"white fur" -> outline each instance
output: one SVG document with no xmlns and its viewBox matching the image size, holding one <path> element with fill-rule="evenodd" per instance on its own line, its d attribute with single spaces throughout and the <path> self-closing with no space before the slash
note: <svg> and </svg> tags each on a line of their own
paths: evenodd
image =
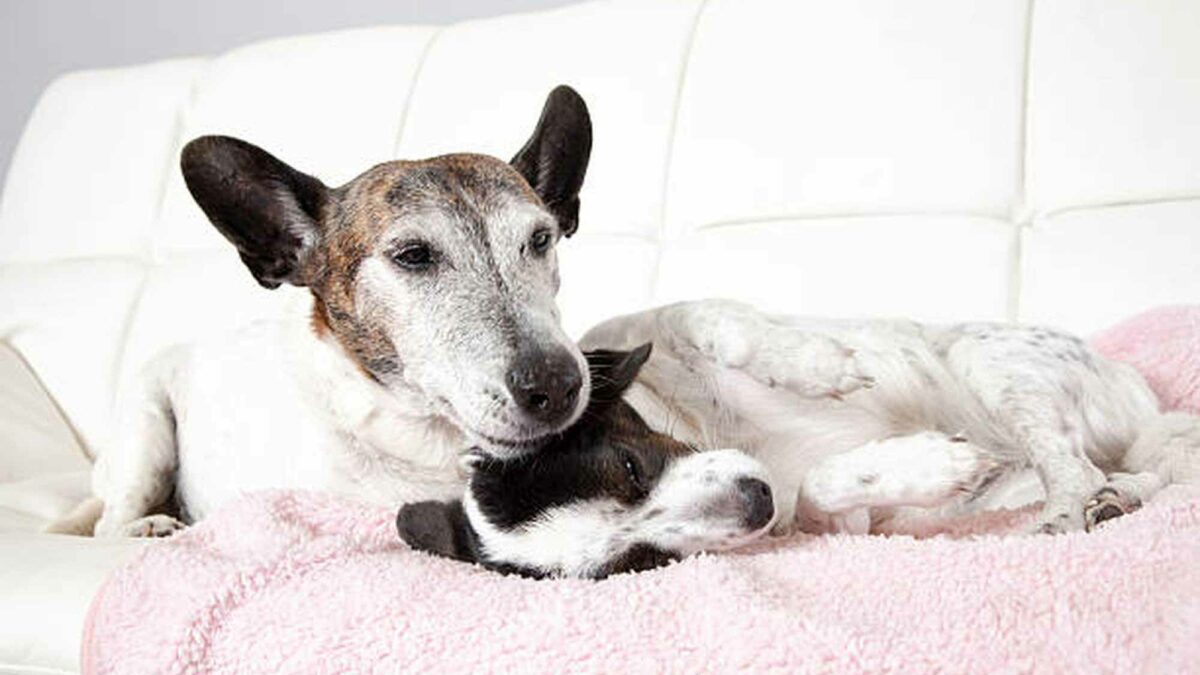
<svg viewBox="0 0 1200 675">
<path fill-rule="evenodd" d="M 537 520 L 520 527 L 519 531 L 509 532 L 501 531 L 482 514 L 476 501 L 468 490 L 463 503 L 464 509 L 478 535 L 483 553 L 489 558 L 538 570 L 543 573 L 575 577 L 589 577 L 596 568 L 609 560 L 618 549 L 616 543 L 620 538 L 621 523 L 626 513 L 614 500 L 602 499 L 577 502 L 550 509 Z"/>
<path fill-rule="evenodd" d="M 833 513 L 864 507 L 918 506 L 936 506 L 962 494 L 969 494 L 997 465 L 986 451 L 964 440 L 959 440 L 936 432 L 926 431 L 914 434 L 871 441 L 848 451 L 825 458 L 804 474 L 801 495 L 812 505 L 822 511 Z"/>
<path fill-rule="evenodd" d="M 243 491 L 274 487 L 291 487 L 333 491 L 387 504 L 459 496 L 464 481 L 457 460 L 470 441 L 416 392 L 386 390 L 363 376 L 334 340 L 318 338 L 302 318 L 257 324 L 224 338 L 173 349 L 152 361 L 131 398 L 120 403 L 119 437 L 98 458 L 92 489 L 105 502 L 105 513 L 95 528 L 98 536 L 129 534 L 128 524 L 143 516 L 176 489 L 194 521 Z"/>
</svg>

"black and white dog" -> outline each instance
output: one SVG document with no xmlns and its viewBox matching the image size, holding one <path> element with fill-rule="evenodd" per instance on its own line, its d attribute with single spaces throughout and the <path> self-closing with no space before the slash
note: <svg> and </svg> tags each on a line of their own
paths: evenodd
<svg viewBox="0 0 1200 675">
<path fill-rule="evenodd" d="M 598 352 L 589 359 L 594 381 L 610 387 L 569 432 L 526 457 L 503 459 L 479 458 L 463 502 L 419 504 L 404 508 L 397 517 L 401 536 L 415 547 L 526 574 L 594 577 L 654 565 L 698 551 L 734 547 L 762 534 L 774 522 L 777 530 L 868 532 L 873 525 L 926 512 L 965 513 L 1010 503 L 1016 488 L 1033 483 L 1045 500 L 1036 529 L 1047 534 L 1080 530 L 1135 509 L 1167 483 L 1200 481 L 1200 419 L 1181 413 L 1161 413 L 1155 397 L 1133 368 L 1103 359 L 1075 337 L 1046 329 L 994 324 L 968 324 L 944 327 L 894 321 L 829 321 L 769 316 L 736 302 L 708 301 L 674 305 L 611 320 L 590 331 L 583 348 L 625 349 L 652 340 L 655 348 Z"/>
<path fill-rule="evenodd" d="M 500 459 L 478 452 L 470 459 L 471 477 L 463 500 L 450 502 L 427 501 L 402 507 L 396 520 L 401 537 L 413 547 L 505 572 L 537 577 L 558 575 L 592 577 L 655 567 L 692 552 L 738 547 L 765 533 L 774 522 L 775 511 L 766 467 L 746 454 L 732 450 L 701 452 L 649 427 L 623 397 L 652 351 L 649 344 L 629 352 L 587 351 L 593 386 L 591 399 L 580 420 L 552 444 L 521 457 Z"/>
</svg>

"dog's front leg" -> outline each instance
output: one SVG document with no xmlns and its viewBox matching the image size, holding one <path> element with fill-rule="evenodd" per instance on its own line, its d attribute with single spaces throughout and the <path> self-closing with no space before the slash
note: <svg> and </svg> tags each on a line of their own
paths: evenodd
<svg viewBox="0 0 1200 675">
<path fill-rule="evenodd" d="M 1056 534 L 1082 530 L 1085 526 L 1085 509 L 1092 498 L 1105 483 L 1105 476 L 1086 455 L 1078 439 L 1039 425 L 1024 429 L 1022 436 L 1032 464 L 1037 471 L 1046 490 L 1046 499 L 1035 527 L 1038 532 Z"/>
<path fill-rule="evenodd" d="M 171 497 L 178 462 L 174 418 L 169 401 L 158 377 L 151 376 L 144 380 L 144 386 L 120 404 L 116 442 L 99 456 L 93 474 L 93 492 L 104 503 L 103 512 L 95 526 L 94 533 L 96 537 L 156 537 L 169 535 L 185 526 L 172 516 L 150 513 Z"/>
<path fill-rule="evenodd" d="M 874 379 L 861 372 L 855 351 L 829 335 L 807 331 L 790 324 L 779 322 L 747 305 L 731 301 L 707 300 L 664 307 L 657 317 L 657 334 L 670 342 L 670 347 L 686 361 L 689 355 L 698 360 L 741 371 L 770 388 L 778 387 L 806 398 L 840 398 L 865 387 L 873 386 Z"/>
<path fill-rule="evenodd" d="M 861 513 L 864 508 L 907 506 L 934 507 L 975 492 L 1000 470 L 1001 464 L 991 452 L 961 437 L 932 432 L 922 432 L 870 442 L 831 456 L 819 462 L 804 474 L 800 494 L 801 511 L 815 511 L 826 514 Z"/>
<path fill-rule="evenodd" d="M 580 343 L 585 348 L 628 349 L 646 342 L 654 342 L 658 348 L 673 354 L 690 371 L 703 371 L 711 366 L 741 371 L 768 388 L 779 388 L 807 398 L 840 398 L 875 383 L 873 379 L 860 371 L 855 352 L 830 335 L 810 331 L 776 320 L 746 304 L 725 300 L 703 300 L 680 303 L 610 320 L 590 330 Z"/>
</svg>

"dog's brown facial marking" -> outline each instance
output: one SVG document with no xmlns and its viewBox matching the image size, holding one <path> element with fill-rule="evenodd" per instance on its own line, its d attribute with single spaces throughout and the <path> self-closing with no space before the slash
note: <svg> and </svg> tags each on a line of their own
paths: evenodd
<svg viewBox="0 0 1200 675">
<path fill-rule="evenodd" d="M 504 162 L 485 155 L 454 154 L 421 161 L 398 161 L 380 164 L 333 193 L 323 216 L 323 245 L 315 249 L 306 261 L 305 277 L 314 295 L 314 328 L 321 336 L 326 329 L 337 339 L 365 372 L 378 381 L 397 375 L 404 365 L 384 327 L 361 321 L 359 270 L 365 260 L 388 250 L 397 227 L 405 224 L 419 231 L 421 241 L 443 240 L 443 247 L 474 251 L 483 261 L 474 272 L 491 277 L 498 288 L 504 283 L 490 249 L 489 224 L 509 218 L 541 218 L 547 225 L 555 221 L 520 174 Z M 452 237 L 438 229 L 458 229 Z"/>
<path fill-rule="evenodd" d="M 519 452 L 571 423 L 584 408 L 588 384 L 583 356 L 560 328 L 554 299 L 559 283 L 554 245 L 577 228 L 578 198 L 590 151 L 591 133 L 586 107 L 574 91 L 562 86 L 551 93 L 533 136 L 509 163 L 485 155 L 453 154 L 420 161 L 392 161 L 375 166 L 342 187 L 329 188 L 248 143 L 225 137 L 201 137 L 184 148 L 182 167 L 189 189 L 215 226 L 231 241 L 258 282 L 271 289 L 284 282 L 309 287 L 314 295 L 312 328 L 319 337 L 336 341 L 368 377 L 385 387 L 418 391 L 440 412 L 502 454 Z"/>
</svg>

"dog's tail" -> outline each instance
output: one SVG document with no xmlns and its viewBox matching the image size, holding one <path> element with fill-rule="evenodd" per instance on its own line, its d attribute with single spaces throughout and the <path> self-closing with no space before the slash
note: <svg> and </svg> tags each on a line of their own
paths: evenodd
<svg viewBox="0 0 1200 675">
<path fill-rule="evenodd" d="M 51 523 L 44 528 L 43 532 L 50 534 L 58 534 L 78 536 L 92 536 L 96 524 L 103 512 L 104 503 L 98 498 L 93 496 L 86 499 L 65 516 Z"/>
</svg>

